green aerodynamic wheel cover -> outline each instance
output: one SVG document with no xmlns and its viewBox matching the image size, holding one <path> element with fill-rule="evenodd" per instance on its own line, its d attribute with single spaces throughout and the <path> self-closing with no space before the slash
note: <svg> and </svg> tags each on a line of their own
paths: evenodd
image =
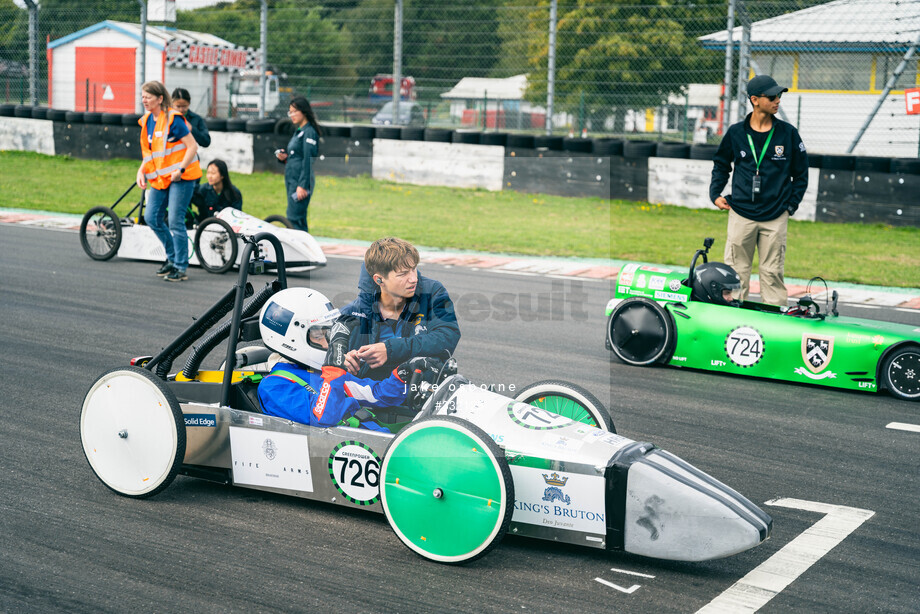
<svg viewBox="0 0 920 614">
<path fill-rule="evenodd" d="M 447 562 L 471 558 L 489 545 L 501 529 L 507 497 L 500 467 L 486 448 L 462 428 L 449 424 L 438 424 L 415 430 L 404 437 L 387 455 L 385 462 L 383 501 L 394 530 L 409 547 L 426 557 Z M 435 494 L 440 488 L 440 498 Z"/>
<path fill-rule="evenodd" d="M 584 407 L 581 403 L 569 398 L 552 394 L 536 398 L 527 403 L 531 405 L 584 424 L 595 427 L 600 427 L 594 418 Z"/>
</svg>

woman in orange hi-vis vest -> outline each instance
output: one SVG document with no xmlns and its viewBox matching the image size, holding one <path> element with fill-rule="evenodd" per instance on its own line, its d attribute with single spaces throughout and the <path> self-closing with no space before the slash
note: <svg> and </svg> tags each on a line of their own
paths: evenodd
<svg viewBox="0 0 920 614">
<path fill-rule="evenodd" d="M 197 155 L 198 147 L 183 116 L 170 107 L 170 96 L 164 85 L 157 81 L 150 81 L 142 85 L 141 99 L 146 112 L 140 120 L 143 161 L 137 173 L 137 185 L 142 189 L 147 189 L 145 220 L 164 246 L 167 258 L 156 274 L 168 281 L 187 281 L 188 253 L 188 236 L 185 223 L 186 215 L 196 183 L 202 175 Z"/>
</svg>

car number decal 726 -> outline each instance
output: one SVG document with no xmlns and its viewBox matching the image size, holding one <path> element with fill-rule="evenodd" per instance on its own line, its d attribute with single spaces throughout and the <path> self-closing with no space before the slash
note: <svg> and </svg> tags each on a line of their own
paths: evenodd
<svg viewBox="0 0 920 614">
<path fill-rule="evenodd" d="M 359 441 L 347 441 L 339 444 L 333 449 L 329 457 L 328 468 L 331 479 L 336 488 L 346 499 L 358 505 L 371 505 L 379 500 L 379 491 L 380 459 L 369 446 Z"/>
<path fill-rule="evenodd" d="M 764 353 L 764 340 L 760 333 L 752 327 L 742 326 L 732 330 L 725 339 L 725 351 L 731 362 L 740 367 L 750 367 L 760 361 Z"/>
</svg>

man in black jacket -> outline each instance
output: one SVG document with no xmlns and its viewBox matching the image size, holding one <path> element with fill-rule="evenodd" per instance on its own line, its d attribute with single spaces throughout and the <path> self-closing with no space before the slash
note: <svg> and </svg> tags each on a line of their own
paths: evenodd
<svg viewBox="0 0 920 614">
<path fill-rule="evenodd" d="M 788 296 L 784 281 L 784 266 L 788 219 L 798 208 L 808 185 L 808 161 L 805 147 L 795 127 L 776 118 L 782 93 L 788 91 L 768 75 L 759 75 L 749 81 L 746 90 L 754 110 L 743 121 L 730 126 L 715 155 L 709 197 L 719 209 L 729 211 L 724 261 L 735 269 L 741 278 L 741 288 L 736 299 L 747 300 L 754 250 L 758 251 L 761 294 L 764 303 L 786 306 Z M 723 197 L 722 193 L 733 168 L 731 194 Z"/>
</svg>

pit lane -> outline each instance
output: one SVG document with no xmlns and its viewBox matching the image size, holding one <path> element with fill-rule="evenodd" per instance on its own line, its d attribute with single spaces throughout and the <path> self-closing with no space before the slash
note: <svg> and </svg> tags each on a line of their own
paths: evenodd
<svg viewBox="0 0 920 614">
<path fill-rule="evenodd" d="M 116 259 L 97 263 L 84 256 L 75 233 L 2 225 L 0 229 L 0 343 L 1 478 L 0 483 L 0 611 L 265 611 L 536 612 L 575 611 L 694 612 L 704 607 L 814 526 L 822 516 L 808 509 L 766 505 L 767 500 L 792 499 L 876 512 L 769 600 L 760 611 L 915 611 L 920 549 L 916 433 L 886 429 L 891 422 L 917 424 L 920 406 L 879 394 L 863 394 L 667 368 L 639 369 L 620 364 L 603 346 L 604 306 L 612 291 L 606 282 L 501 274 L 431 265 L 421 271 L 445 283 L 458 306 L 463 336 L 457 355 L 462 372 L 474 381 L 519 387 L 540 379 L 561 378 L 582 384 L 609 405 L 617 430 L 632 439 L 654 442 L 738 490 L 774 517 L 773 537 L 762 546 L 728 559 L 696 564 L 665 562 L 511 537 L 485 558 L 461 568 L 425 563 L 398 542 L 382 516 L 180 477 L 162 494 L 142 502 L 111 494 L 92 474 L 80 448 L 78 417 L 83 394 L 98 374 L 137 355 L 155 353 L 230 287 L 235 279 L 191 268 L 189 283 L 165 284 L 153 275 L 154 264 Z M 332 258 L 324 271 L 291 277 L 291 286 L 313 285 L 339 305 L 354 292 L 359 264 L 353 259 Z M 870 312 L 841 305 L 842 314 L 920 324 L 920 314 L 881 308 Z M 595 578 L 629 589 L 627 594 Z"/>
</svg>

